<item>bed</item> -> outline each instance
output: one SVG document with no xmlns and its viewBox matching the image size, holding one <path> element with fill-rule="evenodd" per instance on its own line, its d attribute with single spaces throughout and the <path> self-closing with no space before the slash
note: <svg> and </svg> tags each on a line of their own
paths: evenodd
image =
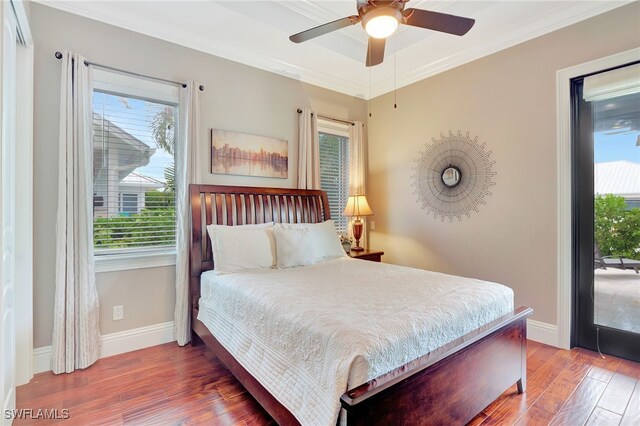
<svg viewBox="0 0 640 426">
<path fill-rule="evenodd" d="M 192 315 L 192 344 L 206 343 L 251 394 L 279 424 L 333 424 L 338 415 L 321 417 L 328 411 L 341 408 L 340 422 L 344 424 L 464 424 L 515 383 L 520 394 L 526 388 L 526 319 L 532 312 L 530 308 L 512 309 L 512 304 L 505 308 L 505 292 L 498 285 L 460 282 L 455 286 L 447 282 L 455 277 L 359 260 L 341 258 L 289 270 L 223 275 L 214 274 L 211 243 L 206 233 L 206 224 L 239 225 L 270 222 L 285 223 L 320 223 L 330 218 L 327 196 L 323 191 L 288 189 L 190 185 L 192 219 L 190 300 Z M 338 315 L 330 309 L 333 303 L 318 311 L 317 318 L 291 317 L 286 325 L 287 312 L 260 313 L 259 304 L 287 306 L 287 296 L 297 297 L 293 288 L 320 300 L 318 294 L 328 288 L 339 311 L 351 314 L 348 305 L 340 306 L 341 301 L 355 299 L 348 291 L 362 293 L 369 280 L 366 276 L 402 276 L 396 285 L 389 279 L 385 285 L 408 286 L 415 277 L 433 281 L 433 291 L 448 292 L 447 288 L 459 287 L 461 296 L 452 299 L 452 304 L 434 317 L 465 311 L 465 303 L 456 304 L 459 300 L 480 298 L 482 293 L 488 293 L 488 307 L 495 301 L 495 307 L 484 313 L 469 309 L 465 316 L 473 319 L 464 326 L 454 326 L 452 321 L 434 321 L 427 314 L 438 309 L 419 306 L 415 309 L 416 319 L 431 327 L 428 335 L 438 336 L 433 331 L 456 327 L 459 335 L 452 340 L 442 337 L 444 344 L 434 337 L 421 349 L 427 352 L 403 354 L 402 363 L 385 362 L 386 357 L 372 349 L 367 352 L 375 362 L 359 365 L 360 357 L 347 360 L 349 378 L 324 381 L 325 371 L 299 380 L 305 371 L 297 371 L 287 362 L 317 356 L 317 347 L 328 347 L 326 340 L 337 333 L 328 326 Z M 223 330 L 244 330 L 257 322 L 255 315 L 268 324 L 278 323 L 278 335 L 296 334 L 293 323 L 312 327 L 319 323 L 327 326 L 316 328 L 317 333 L 293 348 L 285 342 L 280 342 L 283 352 L 261 349 L 257 339 L 241 341 L 243 333 Z M 348 324 L 353 318 L 346 314 L 341 327 L 346 327 L 349 342 L 358 340 L 357 331 L 384 337 L 373 319 L 366 325 Z M 407 313 L 402 311 L 385 311 L 385 303 L 375 304 L 375 296 L 371 306 L 352 308 L 354 315 L 360 310 L 373 309 L 394 321 Z M 364 278 L 359 285 L 327 287 L 341 275 L 355 282 L 354 269 L 355 265 Z M 284 363 L 291 376 L 280 381 L 264 376 L 271 370 L 278 371 L 278 363 Z M 255 369 L 247 360 L 253 357 L 270 366 L 265 373 Z M 379 300 L 390 299 L 389 294 L 377 294 Z M 274 331 L 249 330 L 248 333 L 270 333 Z M 405 295 L 407 288 L 390 289 Z M 299 394 L 299 404 L 290 402 Z M 233 312 L 243 312 L 234 319 Z M 307 286 L 291 285 L 303 282 Z"/>
</svg>

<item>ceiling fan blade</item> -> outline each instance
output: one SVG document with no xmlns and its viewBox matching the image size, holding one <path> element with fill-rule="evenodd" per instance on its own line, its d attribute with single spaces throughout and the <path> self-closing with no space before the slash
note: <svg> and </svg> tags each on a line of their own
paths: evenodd
<svg viewBox="0 0 640 426">
<path fill-rule="evenodd" d="M 409 8 L 402 12 L 405 17 L 407 25 L 414 26 L 461 36 L 467 33 L 473 26 L 475 22 L 474 19 L 425 10 Z"/>
<path fill-rule="evenodd" d="M 361 18 L 357 15 L 353 15 L 315 27 L 311 29 L 295 34 L 288 38 L 293 42 L 298 43 L 306 41 L 324 34 L 350 26 L 359 22 Z"/>
<path fill-rule="evenodd" d="M 369 37 L 367 52 L 366 66 L 369 67 L 377 65 L 383 62 L 384 58 L 385 45 L 386 39 L 381 39 Z"/>
</svg>

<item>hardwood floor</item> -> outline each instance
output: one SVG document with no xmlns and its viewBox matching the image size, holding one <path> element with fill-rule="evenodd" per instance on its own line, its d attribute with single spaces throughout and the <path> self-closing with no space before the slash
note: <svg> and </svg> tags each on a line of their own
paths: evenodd
<svg viewBox="0 0 640 426">
<path fill-rule="evenodd" d="M 62 423 L 66 425 L 163 425 L 167 424 L 258 425 L 274 424 L 267 414 L 204 346 L 179 348 L 175 342 L 100 360 L 90 368 L 69 374 L 56 376 L 49 372 L 36 375 L 30 383 L 17 388 L 17 404 L 19 409 L 31 409 L 34 417 L 38 409 L 59 410 L 53 413 L 62 418 L 67 409 L 69 419 L 51 420 L 15 420 L 15 425 Z M 567 351 L 529 341 L 527 353 L 528 369 L 528 388 L 525 394 L 517 396 L 515 385 L 472 420 L 469 425 L 640 425 L 640 364 L 612 357 L 600 358 L 598 354 L 580 349 Z"/>
</svg>

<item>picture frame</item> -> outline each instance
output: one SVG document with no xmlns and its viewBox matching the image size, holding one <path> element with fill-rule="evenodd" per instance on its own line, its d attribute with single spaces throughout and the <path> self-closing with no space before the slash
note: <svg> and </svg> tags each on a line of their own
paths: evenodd
<svg viewBox="0 0 640 426">
<path fill-rule="evenodd" d="M 288 179 L 288 141 L 272 137 L 260 136 L 220 129 L 211 129 L 211 174 L 235 175 L 284 179 Z"/>
</svg>

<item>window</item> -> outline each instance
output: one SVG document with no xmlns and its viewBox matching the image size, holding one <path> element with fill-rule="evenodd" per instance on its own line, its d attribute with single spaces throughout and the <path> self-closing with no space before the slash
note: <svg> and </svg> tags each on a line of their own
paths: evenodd
<svg viewBox="0 0 640 426">
<path fill-rule="evenodd" d="M 138 204 L 138 194 L 131 194 L 122 193 L 120 196 L 120 214 L 123 216 L 128 216 L 131 214 L 135 214 L 139 213 Z"/>
<path fill-rule="evenodd" d="M 348 127 L 334 123 L 318 120 L 319 134 L 320 174 L 321 189 L 327 192 L 331 216 L 339 233 L 346 233 L 348 229 L 348 218 L 343 215 L 349 193 L 349 139 Z"/>
<path fill-rule="evenodd" d="M 178 106 L 178 88 L 134 77 L 94 69 L 94 134 L 93 185 L 94 250 L 97 258 L 105 258 L 111 255 L 138 257 L 155 253 L 167 253 L 175 250 L 175 232 L 176 228 L 175 207 L 174 160 Z"/>
</svg>

